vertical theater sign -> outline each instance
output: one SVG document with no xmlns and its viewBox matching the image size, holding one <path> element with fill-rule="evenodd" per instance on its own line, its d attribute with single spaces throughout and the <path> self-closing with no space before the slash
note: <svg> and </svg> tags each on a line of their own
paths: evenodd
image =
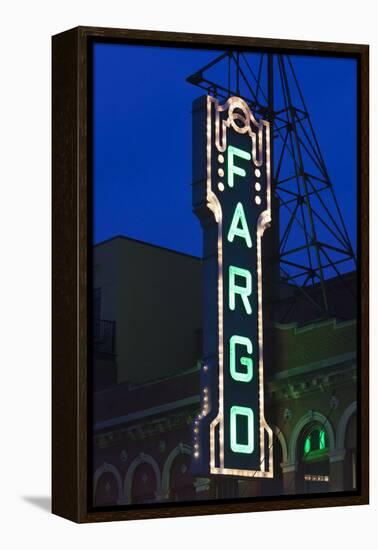
<svg viewBox="0 0 378 550">
<path fill-rule="evenodd" d="M 262 285 L 262 237 L 271 220 L 270 189 L 270 134 L 269 121 L 256 120 L 247 103 L 239 97 L 231 97 L 222 105 L 214 97 L 206 96 L 197 99 L 193 105 L 193 208 L 202 225 L 204 237 L 203 316 L 204 346 L 203 367 L 201 373 L 201 411 L 194 423 L 194 470 L 198 473 L 258 477 L 273 477 L 273 434 L 264 417 L 264 386 Z"/>
</svg>

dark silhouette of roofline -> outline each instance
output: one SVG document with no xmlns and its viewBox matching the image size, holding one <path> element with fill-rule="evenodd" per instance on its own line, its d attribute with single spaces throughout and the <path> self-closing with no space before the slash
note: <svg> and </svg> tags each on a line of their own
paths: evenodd
<svg viewBox="0 0 378 550">
<path fill-rule="evenodd" d="M 152 243 L 151 243 L 127 236 L 120 234 L 95 244 L 92 246 L 97 247 L 106 244 L 117 239 L 121 239 L 133 242 L 151 247 L 184 256 L 197 260 L 202 261 L 203 257 L 193 255 L 166 247 Z"/>
</svg>

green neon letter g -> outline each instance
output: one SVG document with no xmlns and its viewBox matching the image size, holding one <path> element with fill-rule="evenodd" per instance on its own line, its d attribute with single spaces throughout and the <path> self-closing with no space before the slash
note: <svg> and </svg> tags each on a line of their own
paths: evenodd
<svg viewBox="0 0 378 550">
<path fill-rule="evenodd" d="M 252 343 L 249 338 L 237 335 L 233 335 L 230 340 L 230 372 L 231 376 L 235 381 L 246 382 L 250 382 L 253 377 L 253 362 L 252 358 L 248 357 L 241 357 L 240 364 L 246 367 L 246 372 L 241 372 L 236 370 L 236 356 L 235 349 L 236 345 L 244 345 L 247 349 L 247 353 L 251 355 L 253 348 Z"/>
</svg>

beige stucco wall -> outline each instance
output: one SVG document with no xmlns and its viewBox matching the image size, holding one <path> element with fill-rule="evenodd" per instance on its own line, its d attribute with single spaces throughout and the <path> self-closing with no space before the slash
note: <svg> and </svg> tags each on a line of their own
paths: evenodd
<svg viewBox="0 0 378 550">
<path fill-rule="evenodd" d="M 196 330 L 201 328 L 201 261 L 197 258 L 125 238 L 119 237 L 95 247 L 94 258 L 94 288 L 102 287 L 102 318 L 116 321 L 116 354 L 118 382 L 127 381 L 138 383 L 179 372 L 194 366 L 198 358 Z"/>
</svg>

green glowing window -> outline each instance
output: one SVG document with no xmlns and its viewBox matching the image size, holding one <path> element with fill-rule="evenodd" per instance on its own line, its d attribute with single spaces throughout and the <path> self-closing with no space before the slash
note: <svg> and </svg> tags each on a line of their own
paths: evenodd
<svg viewBox="0 0 378 550">
<path fill-rule="evenodd" d="M 324 450 L 328 448 L 328 440 L 327 435 L 324 429 L 320 428 L 315 428 L 306 436 L 304 444 L 304 452 L 306 455 L 314 451 L 320 451 Z"/>
</svg>

